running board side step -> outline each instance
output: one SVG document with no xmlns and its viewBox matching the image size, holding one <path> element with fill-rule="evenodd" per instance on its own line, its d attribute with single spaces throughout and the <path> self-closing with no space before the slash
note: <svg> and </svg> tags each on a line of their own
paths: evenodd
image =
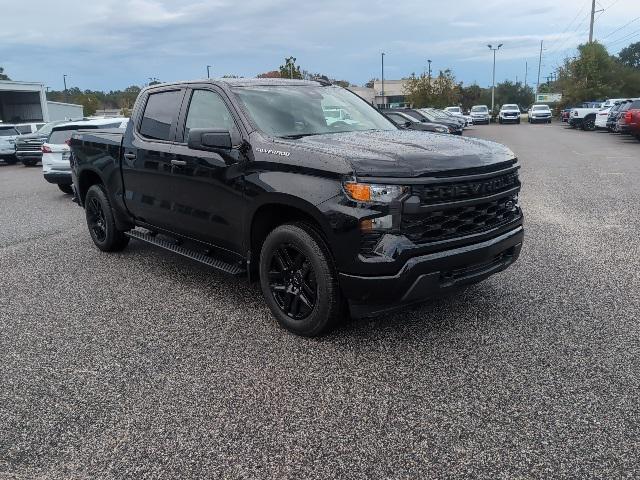
<svg viewBox="0 0 640 480">
<path fill-rule="evenodd" d="M 234 276 L 240 275 L 246 273 L 246 270 L 239 265 L 235 265 L 214 257 L 189 249 L 170 241 L 159 238 L 154 235 L 136 230 L 131 230 L 124 233 L 129 237 L 151 244 L 178 254 Z"/>
</svg>

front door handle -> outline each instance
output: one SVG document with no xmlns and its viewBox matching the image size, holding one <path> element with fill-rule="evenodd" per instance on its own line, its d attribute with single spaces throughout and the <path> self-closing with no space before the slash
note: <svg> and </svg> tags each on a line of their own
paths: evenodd
<svg viewBox="0 0 640 480">
<path fill-rule="evenodd" d="M 187 164 L 187 162 L 183 160 L 172 159 L 171 161 L 171 165 L 176 166 L 186 166 Z"/>
<path fill-rule="evenodd" d="M 134 153 L 125 153 L 124 156 L 125 159 L 128 160 L 135 160 L 136 158 L 136 154 Z"/>
</svg>

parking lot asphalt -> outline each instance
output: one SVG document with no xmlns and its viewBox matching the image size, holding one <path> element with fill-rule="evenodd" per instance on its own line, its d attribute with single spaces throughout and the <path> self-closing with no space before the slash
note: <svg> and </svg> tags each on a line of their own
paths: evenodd
<svg viewBox="0 0 640 480">
<path fill-rule="evenodd" d="M 0 478 L 34 479 L 159 478 L 321 478 L 362 479 L 429 478 L 638 478 L 640 474 L 640 215 L 640 142 L 630 138 L 571 130 L 559 125 L 481 125 L 464 133 L 506 143 L 520 158 L 524 185 L 521 200 L 526 216 L 526 240 L 520 260 L 506 271 L 454 295 L 373 320 L 347 321 L 331 334 L 318 340 L 295 337 L 276 326 L 255 285 L 217 273 L 183 258 L 134 241 L 123 253 L 105 254 L 93 247 L 84 223 L 83 211 L 52 185 L 43 182 L 40 168 L 0 165 Z"/>
</svg>

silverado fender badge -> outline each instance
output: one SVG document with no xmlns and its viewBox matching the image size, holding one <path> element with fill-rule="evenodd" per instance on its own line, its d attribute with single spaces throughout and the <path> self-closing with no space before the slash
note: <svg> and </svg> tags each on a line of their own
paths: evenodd
<svg viewBox="0 0 640 480">
<path fill-rule="evenodd" d="M 257 151 L 263 153 L 274 155 L 277 155 L 286 157 L 290 156 L 290 152 L 281 151 L 277 150 L 258 148 L 256 148 Z"/>
</svg>

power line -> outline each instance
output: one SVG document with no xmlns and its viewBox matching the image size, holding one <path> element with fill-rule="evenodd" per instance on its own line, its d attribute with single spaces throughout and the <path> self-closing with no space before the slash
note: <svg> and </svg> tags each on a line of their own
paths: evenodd
<svg viewBox="0 0 640 480">
<path fill-rule="evenodd" d="M 640 19 L 640 16 L 633 19 L 621 27 L 611 32 L 607 35 L 601 38 L 601 40 L 604 40 L 614 34 L 623 29 L 634 22 Z"/>
<path fill-rule="evenodd" d="M 627 40 L 630 39 L 640 33 L 640 29 L 637 30 L 627 35 L 616 40 L 615 39 L 607 43 L 608 46 L 616 44 Z"/>
</svg>

